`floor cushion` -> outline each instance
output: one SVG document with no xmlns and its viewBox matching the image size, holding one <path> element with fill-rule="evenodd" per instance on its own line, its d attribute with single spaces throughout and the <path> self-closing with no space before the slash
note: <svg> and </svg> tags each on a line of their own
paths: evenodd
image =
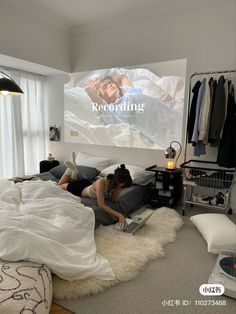
<svg viewBox="0 0 236 314">
<path fill-rule="evenodd" d="M 0 313 L 9 314 L 29 313 L 42 314 L 48 314 L 50 310 L 52 298 L 52 283 L 51 272 L 47 266 L 30 262 L 8 262 L 0 261 Z"/>
<path fill-rule="evenodd" d="M 227 254 L 235 251 L 236 245 L 236 225 L 224 214 L 207 213 L 205 214 L 199 214 L 191 217 L 190 219 L 197 228 L 202 235 L 206 242 L 207 242 L 208 252 L 216 254 Z"/>
</svg>

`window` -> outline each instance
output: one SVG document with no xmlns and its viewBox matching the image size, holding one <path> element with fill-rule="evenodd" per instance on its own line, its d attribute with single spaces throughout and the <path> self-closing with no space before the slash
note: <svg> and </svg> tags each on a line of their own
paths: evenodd
<svg viewBox="0 0 236 314">
<path fill-rule="evenodd" d="M 24 91 L 24 95 L 20 96 L 0 96 L 0 143 L 1 147 L 0 154 L 0 178 L 9 178 L 15 176 L 22 176 L 26 174 L 33 174 L 38 173 L 39 161 L 45 158 L 46 154 L 47 138 L 47 117 L 44 99 L 44 91 L 43 76 L 17 71 L 8 71 L 1 69 L 6 73 L 10 75 Z"/>
</svg>

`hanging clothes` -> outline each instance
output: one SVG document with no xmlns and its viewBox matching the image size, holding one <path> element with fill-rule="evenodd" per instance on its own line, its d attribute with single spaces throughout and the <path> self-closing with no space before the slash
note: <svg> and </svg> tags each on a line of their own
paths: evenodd
<svg viewBox="0 0 236 314">
<path fill-rule="evenodd" d="M 215 92 L 215 99 L 212 110 L 211 120 L 209 134 L 209 141 L 214 147 L 218 147 L 220 143 L 221 133 L 223 125 L 225 118 L 226 96 L 225 92 L 225 88 L 224 83 L 225 85 L 225 80 L 224 76 L 221 76 L 218 81 Z"/>
<path fill-rule="evenodd" d="M 226 80 L 227 84 L 225 84 L 226 100 L 225 113 L 225 117 L 221 132 L 221 139 L 222 137 L 223 131 L 227 115 L 228 109 L 228 97 L 231 92 L 233 89 L 233 85 L 231 81 L 232 80 Z M 234 98 L 234 95 L 233 96 Z"/>
<path fill-rule="evenodd" d="M 218 151 L 217 162 L 219 166 L 230 168 L 236 167 L 236 105 L 234 97 L 234 93 L 233 86 L 231 86 L 229 90 L 227 108 L 227 115 L 225 121 L 222 136 L 222 140 L 221 138 L 219 149 Z"/>
<path fill-rule="evenodd" d="M 195 144 L 193 154 L 196 156 L 198 156 L 206 154 L 205 147 L 202 143 L 198 141 L 199 131 L 199 120 L 201 107 L 204 100 L 204 96 L 205 90 L 206 79 L 204 78 L 199 89 L 198 98 L 197 96 L 196 113 L 194 127 L 191 142 Z"/>
<path fill-rule="evenodd" d="M 198 80 L 195 84 L 192 90 L 193 95 L 192 98 L 191 104 L 190 111 L 188 119 L 187 129 L 188 139 L 188 143 L 191 143 L 194 127 L 195 120 L 196 116 L 196 107 L 199 90 L 200 86 L 201 86 L 201 82 Z"/>
<path fill-rule="evenodd" d="M 206 128 L 204 136 L 202 141 L 203 141 L 204 146 L 205 145 L 209 144 L 208 143 L 209 132 L 211 119 L 212 111 L 212 106 L 215 100 L 215 91 L 217 83 L 216 80 L 213 79 L 213 77 L 211 77 L 208 83 L 209 84 L 210 96 L 210 100 L 208 116 L 206 124 Z"/>
<path fill-rule="evenodd" d="M 208 119 L 210 112 L 210 106 L 211 102 L 210 97 L 210 87 L 208 82 L 206 80 L 205 85 L 205 90 L 203 99 L 202 104 L 200 109 L 199 122 L 199 130 L 198 141 L 203 143 L 203 140 L 206 136 L 208 120 L 210 119 Z"/>
</svg>

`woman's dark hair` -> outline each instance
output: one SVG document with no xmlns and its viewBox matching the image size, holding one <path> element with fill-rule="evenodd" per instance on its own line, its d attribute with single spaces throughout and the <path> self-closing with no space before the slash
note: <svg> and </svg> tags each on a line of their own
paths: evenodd
<svg viewBox="0 0 236 314">
<path fill-rule="evenodd" d="M 100 83 L 102 83 L 106 81 L 110 81 L 115 84 L 117 88 L 119 91 L 120 97 L 124 96 L 123 95 L 122 89 L 120 87 L 116 81 L 112 76 L 107 76 L 102 79 L 101 79 Z M 96 93 L 109 104 L 110 103 L 114 102 L 117 99 L 113 100 L 112 100 L 105 95 L 98 89 L 96 89 Z"/>
<path fill-rule="evenodd" d="M 110 174 L 106 177 L 113 188 L 117 187 L 117 185 L 122 183 L 124 188 L 132 185 L 132 179 L 129 171 L 126 167 L 125 164 L 121 164 L 118 168 L 115 169 L 114 174 Z"/>
</svg>

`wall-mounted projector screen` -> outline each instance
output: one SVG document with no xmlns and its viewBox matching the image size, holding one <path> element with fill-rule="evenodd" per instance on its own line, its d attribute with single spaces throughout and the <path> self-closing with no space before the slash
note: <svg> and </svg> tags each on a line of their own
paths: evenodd
<svg viewBox="0 0 236 314">
<path fill-rule="evenodd" d="M 71 79 L 65 86 L 64 90 L 65 100 L 64 122 L 65 122 L 65 142 L 126 147 L 158 149 L 165 149 L 173 139 L 181 142 L 183 118 L 184 99 L 186 60 L 180 60 L 142 65 L 132 67 L 103 69 L 86 72 L 74 73 L 70 75 Z"/>
</svg>

